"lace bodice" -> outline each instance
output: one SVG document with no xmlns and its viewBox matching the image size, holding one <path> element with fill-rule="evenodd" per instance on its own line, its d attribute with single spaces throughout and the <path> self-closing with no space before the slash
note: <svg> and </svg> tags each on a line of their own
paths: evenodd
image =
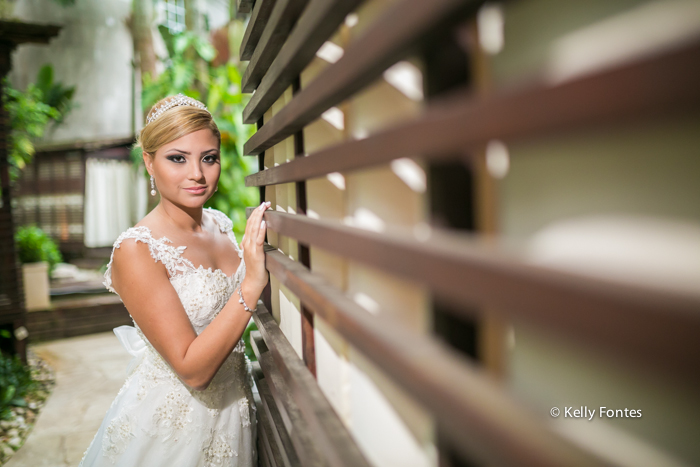
<svg viewBox="0 0 700 467">
<path fill-rule="evenodd" d="M 134 326 L 120 326 L 114 330 L 117 337 L 133 358 L 127 370 L 127 379 L 112 405 L 102 425 L 85 454 L 81 465 L 98 465 L 104 457 L 110 464 L 122 458 L 118 466 L 139 464 L 130 460 L 162 449 L 162 465 L 173 465 L 166 457 L 178 449 L 199 459 L 196 466 L 252 466 L 251 455 L 254 450 L 254 415 L 255 407 L 251 390 L 253 386 L 250 363 L 245 356 L 245 344 L 241 338 L 205 390 L 196 390 L 187 386 L 154 348 L 134 320 Z M 163 263 L 168 272 L 169 278 L 197 334 L 201 333 L 223 308 L 243 280 L 245 273 L 243 254 L 232 230 L 232 221 L 220 210 L 205 208 L 214 218 L 221 232 L 226 234 L 234 245 L 240 259 L 238 269 L 229 277 L 220 269 L 196 267 L 182 255 L 187 246 L 175 246 L 166 236 L 155 239 L 147 226 L 130 227 L 116 239 L 103 284 L 107 289 L 118 295 L 112 285 L 111 276 L 114 251 L 128 238 L 147 244 L 152 258 Z M 148 444 L 143 435 L 153 440 L 158 445 Z"/>
<path fill-rule="evenodd" d="M 245 265 L 242 251 L 239 247 L 232 229 L 232 221 L 221 211 L 211 208 L 204 208 L 213 215 L 221 232 L 227 234 L 234 245 L 240 259 L 240 263 L 236 272 L 230 278 L 220 269 L 205 268 L 201 265 L 196 267 L 182 255 L 187 246 L 173 246 L 171 240 L 164 236 L 157 239 L 153 237 L 150 229 L 145 226 L 131 227 L 121 234 L 114 243 L 114 248 L 104 276 L 105 279 L 103 283 L 108 290 L 119 295 L 112 286 L 111 271 L 114 249 L 118 248 L 125 239 L 132 238 L 136 241 L 147 244 L 151 255 L 155 261 L 161 261 L 165 266 L 170 277 L 170 281 L 177 293 L 190 320 L 198 334 L 213 320 L 239 285 L 245 274 Z"/>
</svg>

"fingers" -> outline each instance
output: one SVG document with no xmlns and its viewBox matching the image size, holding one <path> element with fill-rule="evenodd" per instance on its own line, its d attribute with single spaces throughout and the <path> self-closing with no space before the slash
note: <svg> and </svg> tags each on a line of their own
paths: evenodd
<svg viewBox="0 0 700 467">
<path fill-rule="evenodd" d="M 271 202 L 267 201 L 262 203 L 251 215 L 248 220 L 246 227 L 247 234 L 247 238 L 250 238 L 253 242 L 257 241 L 260 243 L 258 239 L 261 228 L 262 219 L 264 214 L 265 210 L 271 206 Z M 264 232 L 263 237 L 264 239 Z"/>
<path fill-rule="evenodd" d="M 262 219 L 260 226 L 257 238 L 256 238 L 258 245 L 262 245 L 264 242 L 266 231 L 266 221 Z"/>
</svg>

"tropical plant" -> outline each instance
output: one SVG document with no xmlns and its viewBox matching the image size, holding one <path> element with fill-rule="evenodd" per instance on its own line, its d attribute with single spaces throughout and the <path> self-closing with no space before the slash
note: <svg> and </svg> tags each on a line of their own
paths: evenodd
<svg viewBox="0 0 700 467">
<path fill-rule="evenodd" d="M 29 367 L 24 364 L 17 355 L 11 357 L 0 352 L 0 419 L 9 419 L 11 415 L 11 406 L 27 406 L 24 397 L 37 383 L 32 379 Z M 5 339 L 10 334 L 7 330 L 3 329 L 0 333 Z"/>
<path fill-rule="evenodd" d="M 12 87 L 8 78 L 4 78 L 4 84 L 3 105 L 8 114 L 11 128 L 9 139 L 9 153 L 10 177 L 12 181 L 18 179 L 22 169 L 31 162 L 35 153 L 34 140 L 43 136 L 51 122 L 60 123 L 72 108 L 72 99 L 76 87 L 67 87 L 53 81 L 53 69 L 49 64 L 40 69 L 36 84 L 30 83 L 25 91 L 20 91 Z"/>
<path fill-rule="evenodd" d="M 257 190 L 245 187 L 245 176 L 255 171 L 253 161 L 243 157 L 243 145 L 255 130 L 252 125 L 244 125 L 242 121 L 242 112 L 247 99 L 241 92 L 241 73 L 236 64 L 231 62 L 216 66 L 211 64 L 217 52 L 208 40 L 188 31 L 173 35 L 162 25 L 159 29 L 166 44 L 169 55 L 165 60 L 166 70 L 155 78 L 146 73 L 143 79 L 142 103 L 146 111 L 161 98 L 178 93 L 182 93 L 205 103 L 212 114 L 221 134 L 221 175 L 217 191 L 206 204 L 229 215 L 234 224 L 234 231 L 240 235 L 245 231 L 246 218 L 245 207 L 257 205 L 259 196 Z M 140 151 L 136 150 L 132 154 L 135 164 L 139 164 L 143 161 Z"/>
<path fill-rule="evenodd" d="M 21 263 L 30 263 L 44 261 L 49 262 L 49 275 L 52 272 L 57 264 L 64 260 L 55 242 L 41 229 L 35 226 L 20 226 L 15 234 L 15 241 L 18 251 L 19 259 Z"/>
</svg>

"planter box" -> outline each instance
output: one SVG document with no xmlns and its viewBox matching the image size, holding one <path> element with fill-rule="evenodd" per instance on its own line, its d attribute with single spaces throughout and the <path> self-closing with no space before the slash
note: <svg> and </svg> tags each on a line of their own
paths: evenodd
<svg viewBox="0 0 700 467">
<path fill-rule="evenodd" d="M 42 262 L 28 263 L 22 265 L 24 284 L 25 303 L 27 311 L 41 310 L 49 308 L 50 304 L 50 291 L 48 270 L 49 264 L 43 260 Z"/>
</svg>

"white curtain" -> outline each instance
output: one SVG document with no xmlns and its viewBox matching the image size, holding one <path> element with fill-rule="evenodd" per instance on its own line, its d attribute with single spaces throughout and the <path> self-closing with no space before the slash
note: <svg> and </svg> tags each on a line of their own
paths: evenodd
<svg viewBox="0 0 700 467">
<path fill-rule="evenodd" d="M 84 216 L 84 242 L 87 247 L 111 247 L 116 239 L 123 231 L 137 223 L 146 214 L 148 190 L 148 181 L 141 170 L 135 171 L 129 161 L 123 161 L 88 158 L 86 162 L 86 174 Z"/>
</svg>

